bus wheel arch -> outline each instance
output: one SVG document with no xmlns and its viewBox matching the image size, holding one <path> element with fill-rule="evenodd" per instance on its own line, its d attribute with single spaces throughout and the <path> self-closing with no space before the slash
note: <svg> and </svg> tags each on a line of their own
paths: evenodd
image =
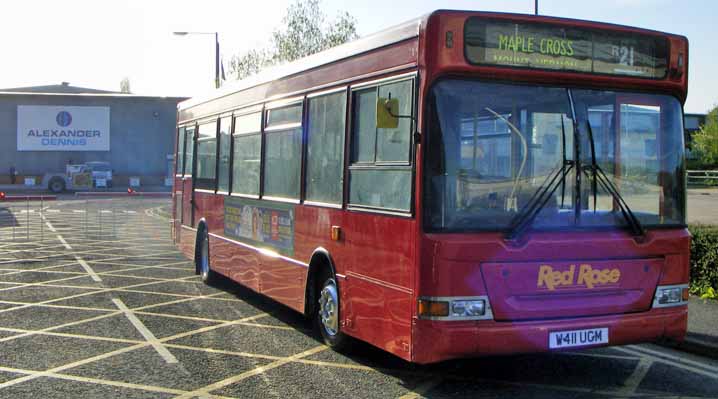
<svg viewBox="0 0 718 399">
<path fill-rule="evenodd" d="M 340 294 L 334 264 L 328 252 L 323 248 L 318 248 L 313 254 L 310 262 L 307 281 L 305 308 L 305 314 L 311 317 L 324 342 L 334 350 L 341 351 L 348 349 L 350 338 L 341 331 L 340 306 Z M 330 329 L 327 323 L 327 319 L 333 321 L 333 325 Z"/>
<path fill-rule="evenodd" d="M 320 286 L 323 282 L 319 281 L 324 272 L 336 278 L 336 270 L 332 259 L 328 251 L 322 247 L 318 247 L 313 253 L 310 260 L 305 289 L 305 308 L 304 313 L 306 317 L 313 317 L 317 303 L 317 294 Z"/>
</svg>

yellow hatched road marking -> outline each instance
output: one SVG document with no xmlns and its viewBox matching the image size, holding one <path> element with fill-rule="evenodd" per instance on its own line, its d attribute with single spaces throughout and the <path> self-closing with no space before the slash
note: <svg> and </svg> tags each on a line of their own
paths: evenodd
<svg viewBox="0 0 718 399">
<path fill-rule="evenodd" d="M 256 368 L 232 377 L 227 378 L 199 389 L 177 396 L 176 399 L 187 399 L 209 394 L 210 392 L 238 382 L 250 377 L 264 373 L 269 370 L 282 366 L 295 360 L 315 354 L 327 349 L 327 346 L 322 345 L 311 349 L 273 362 Z"/>
</svg>

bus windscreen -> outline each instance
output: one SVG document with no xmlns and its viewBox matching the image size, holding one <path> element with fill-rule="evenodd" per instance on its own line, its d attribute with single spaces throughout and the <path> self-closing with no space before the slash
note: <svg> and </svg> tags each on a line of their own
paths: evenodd
<svg viewBox="0 0 718 399">
<path fill-rule="evenodd" d="M 471 64 L 515 67 L 626 76 L 657 79 L 666 77 L 668 56 L 667 39 L 643 34 L 615 32 L 542 23 L 529 23 L 473 17 L 468 19 L 465 25 L 465 56 Z"/>
</svg>

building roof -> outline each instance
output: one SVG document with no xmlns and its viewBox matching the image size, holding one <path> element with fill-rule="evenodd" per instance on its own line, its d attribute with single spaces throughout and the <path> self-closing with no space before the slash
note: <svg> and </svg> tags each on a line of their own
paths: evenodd
<svg viewBox="0 0 718 399">
<path fill-rule="evenodd" d="M 67 82 L 62 82 L 62 84 L 11 88 L 5 89 L 0 89 L 0 92 L 17 93 L 32 93 L 55 94 L 122 94 L 119 92 L 102 90 L 80 87 L 76 86 L 72 86 Z"/>
<path fill-rule="evenodd" d="M 39 97 L 46 96 L 69 97 L 96 97 L 117 98 L 140 99 L 167 99 L 179 102 L 189 99 L 188 97 L 141 95 L 95 89 L 72 86 L 67 82 L 63 82 L 58 85 L 35 86 L 0 89 L 0 96 L 32 96 Z"/>
</svg>

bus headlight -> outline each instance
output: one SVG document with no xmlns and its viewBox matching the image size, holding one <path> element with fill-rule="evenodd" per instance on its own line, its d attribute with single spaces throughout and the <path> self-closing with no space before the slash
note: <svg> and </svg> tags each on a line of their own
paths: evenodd
<svg viewBox="0 0 718 399">
<path fill-rule="evenodd" d="M 687 283 L 682 285 L 658 286 L 657 288 L 653 303 L 653 307 L 667 307 L 685 305 L 688 299 L 688 287 Z"/>
<path fill-rule="evenodd" d="M 418 316 L 420 319 L 441 320 L 491 320 L 493 317 L 487 296 L 481 297 L 424 297 L 419 299 L 418 304 Z"/>
<path fill-rule="evenodd" d="M 451 302 L 451 317 L 470 317 L 483 316 L 485 313 L 485 300 L 459 300 Z"/>
</svg>

